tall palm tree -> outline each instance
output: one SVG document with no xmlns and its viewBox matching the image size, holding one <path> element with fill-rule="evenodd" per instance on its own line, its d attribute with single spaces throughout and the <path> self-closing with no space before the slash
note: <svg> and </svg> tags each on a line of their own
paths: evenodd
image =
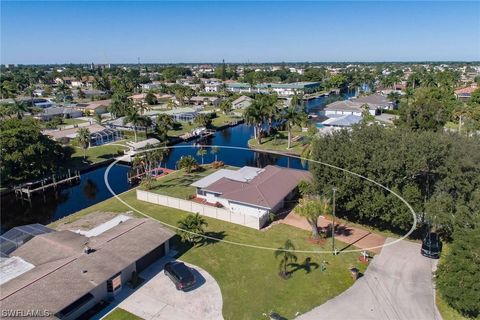
<svg viewBox="0 0 480 320">
<path fill-rule="evenodd" d="M 246 123 L 254 126 L 254 137 L 257 141 L 258 144 L 261 144 L 261 133 L 262 125 L 269 121 L 273 120 L 274 116 L 277 114 L 278 110 L 276 106 L 276 97 L 271 96 L 267 95 L 257 95 L 255 99 L 252 102 L 250 106 L 245 109 L 244 114 L 244 118 Z"/>
<path fill-rule="evenodd" d="M 144 119 L 143 118 L 139 113 L 137 109 L 135 108 L 129 108 L 125 116 L 124 120 L 124 124 L 131 123 L 133 127 L 134 135 L 135 142 L 137 142 L 137 127 L 141 125 L 142 125 Z"/>
<path fill-rule="evenodd" d="M 24 114 L 24 113 L 28 112 L 28 108 L 25 103 L 17 101 L 14 97 L 13 102 L 13 104 L 10 104 L 9 107 L 9 113 L 16 116 L 18 119 L 22 119 Z"/>
<path fill-rule="evenodd" d="M 147 110 L 148 112 L 151 108 L 149 104 L 148 105 L 144 99 L 139 99 L 133 103 L 133 105 L 140 113 L 142 116 Z"/>
<path fill-rule="evenodd" d="M 294 126 L 300 126 L 305 123 L 307 117 L 306 113 L 297 106 L 292 105 L 286 109 L 283 115 L 283 119 L 284 119 L 287 127 L 288 135 L 288 140 L 287 149 L 291 149 L 291 133 Z"/>
<path fill-rule="evenodd" d="M 293 262 L 297 261 L 297 257 L 293 252 L 295 249 L 295 247 L 291 240 L 286 240 L 285 244 L 281 247 L 277 249 L 274 253 L 275 258 L 281 257 L 280 258 L 280 265 L 279 263 L 280 274 L 283 278 L 287 278 L 289 274 L 287 271 L 287 267 L 289 263 L 289 262 Z"/>
<path fill-rule="evenodd" d="M 305 218 L 310 225 L 312 230 L 312 238 L 317 239 L 319 238 L 318 225 L 317 226 L 318 220 L 320 216 L 328 214 L 330 210 L 329 200 L 324 197 L 316 197 L 308 196 L 301 199 L 295 209 L 295 213 Z"/>
<path fill-rule="evenodd" d="M 219 150 L 219 148 L 215 146 L 213 146 L 212 148 L 211 146 L 210 153 L 213 154 L 215 157 L 215 162 L 217 162 L 217 158 Z"/>
<path fill-rule="evenodd" d="M 90 131 L 86 128 L 80 128 L 77 132 L 77 141 L 84 151 L 84 159 L 86 159 L 86 150 L 89 148 L 90 144 Z"/>
<path fill-rule="evenodd" d="M 202 147 L 197 151 L 197 155 L 201 157 L 201 163 L 203 166 L 204 162 L 204 157 L 207 153 L 207 151 Z"/>
</svg>

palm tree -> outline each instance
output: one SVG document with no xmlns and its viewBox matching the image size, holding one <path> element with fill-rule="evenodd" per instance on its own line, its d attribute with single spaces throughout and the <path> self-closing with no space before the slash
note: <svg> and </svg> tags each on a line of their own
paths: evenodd
<svg viewBox="0 0 480 320">
<path fill-rule="evenodd" d="M 306 113 L 297 106 L 293 105 L 289 107 L 288 107 L 283 115 L 287 127 L 288 135 L 288 140 L 287 149 L 291 149 L 291 133 L 294 126 L 301 126 L 306 121 L 307 117 Z"/>
<path fill-rule="evenodd" d="M 201 163 L 203 166 L 204 162 L 204 157 L 207 153 L 207 152 L 203 147 L 201 148 L 197 151 L 197 155 L 201 157 Z"/>
<path fill-rule="evenodd" d="M 195 214 L 190 214 L 186 217 L 178 222 L 178 228 L 180 229 L 178 232 L 181 238 L 182 242 L 189 242 L 195 244 L 199 242 L 203 239 L 202 235 L 205 233 L 205 229 L 208 225 L 207 221 L 197 213 Z"/>
<path fill-rule="evenodd" d="M 18 119 L 22 119 L 24 114 L 24 113 L 28 112 L 28 108 L 25 103 L 17 101 L 14 97 L 13 102 L 13 104 L 10 104 L 9 107 L 9 113 L 13 115 L 16 115 Z"/>
<path fill-rule="evenodd" d="M 213 154 L 215 157 L 215 162 L 217 162 L 217 158 L 219 150 L 219 148 L 215 146 L 213 146 L 212 148 L 211 146 L 210 153 Z"/>
<path fill-rule="evenodd" d="M 142 115 L 146 112 L 144 111 L 149 111 L 151 108 L 149 104 L 148 105 L 144 99 L 139 99 L 133 103 L 133 105 L 140 113 Z"/>
<path fill-rule="evenodd" d="M 186 155 L 188 156 L 182 156 L 177 162 L 177 167 L 180 169 L 184 169 L 187 174 L 191 173 L 194 169 L 198 167 L 198 164 L 194 157 L 190 155 Z"/>
<path fill-rule="evenodd" d="M 129 108 L 125 116 L 124 121 L 123 119 L 124 124 L 131 123 L 133 127 L 134 135 L 135 142 L 137 142 L 137 127 L 142 124 L 144 120 L 142 116 L 139 114 L 138 109 L 134 108 Z"/>
<path fill-rule="evenodd" d="M 276 111 L 276 98 L 266 95 L 257 95 L 250 106 L 246 108 L 243 115 L 246 123 L 254 126 L 254 137 L 257 141 L 258 144 L 261 144 L 261 130 L 262 126 L 266 121 L 268 119 L 272 120 Z"/>
<path fill-rule="evenodd" d="M 168 130 L 172 128 L 174 124 L 172 117 L 166 114 L 159 114 L 156 119 L 155 122 L 155 130 L 157 135 L 160 139 L 162 141 L 166 141 L 168 138 Z"/>
<path fill-rule="evenodd" d="M 295 262 L 297 261 L 297 257 L 293 252 L 295 249 L 295 247 L 291 241 L 292 240 L 286 240 L 286 241 L 283 247 L 278 248 L 274 253 L 275 258 L 281 257 L 279 258 L 281 258 L 279 266 L 280 272 L 280 276 L 285 279 L 287 278 L 289 274 L 287 271 L 287 267 L 290 261 L 291 262 Z"/>
<path fill-rule="evenodd" d="M 77 141 L 84 151 L 84 159 L 86 159 L 86 150 L 89 148 L 90 144 L 90 131 L 86 128 L 80 128 L 77 132 Z"/>
<path fill-rule="evenodd" d="M 318 197 L 306 196 L 300 200 L 298 205 L 296 206 L 295 211 L 297 214 L 305 218 L 310 225 L 312 230 L 312 238 L 317 239 L 319 238 L 318 225 L 317 226 L 318 220 L 320 216 L 328 214 L 330 210 L 329 200 L 324 197 Z"/>
</svg>

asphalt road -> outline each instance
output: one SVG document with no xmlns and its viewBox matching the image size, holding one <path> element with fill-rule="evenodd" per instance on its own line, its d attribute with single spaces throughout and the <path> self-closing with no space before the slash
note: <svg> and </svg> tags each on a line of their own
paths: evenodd
<svg viewBox="0 0 480 320">
<path fill-rule="evenodd" d="M 364 275 L 355 284 L 342 294 L 328 301 L 324 304 L 298 317 L 297 320 L 318 320 L 325 319 L 332 320 L 343 319 L 361 320 L 440 320 L 441 316 L 436 308 L 432 278 L 432 272 L 436 267 L 437 261 L 423 257 L 420 253 L 420 245 L 406 241 L 402 241 L 399 243 L 384 247 L 379 255 L 374 258 Z M 394 241 L 389 238 L 387 242 Z"/>
</svg>

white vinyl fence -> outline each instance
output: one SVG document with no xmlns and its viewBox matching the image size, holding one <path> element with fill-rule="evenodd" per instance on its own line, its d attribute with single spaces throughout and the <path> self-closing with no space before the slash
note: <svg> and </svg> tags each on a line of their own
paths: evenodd
<svg viewBox="0 0 480 320">
<path fill-rule="evenodd" d="M 138 201 L 140 200 L 189 212 L 194 213 L 198 213 L 203 216 L 214 218 L 225 221 L 253 228 L 259 230 L 265 224 L 268 217 L 267 215 L 260 217 L 258 217 L 237 212 L 233 212 L 223 208 L 219 208 L 202 204 L 196 202 L 163 195 L 137 189 L 136 192 Z"/>
</svg>

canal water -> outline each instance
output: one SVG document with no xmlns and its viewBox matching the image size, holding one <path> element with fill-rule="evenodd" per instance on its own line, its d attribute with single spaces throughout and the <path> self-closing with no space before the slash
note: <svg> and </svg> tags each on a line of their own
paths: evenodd
<svg viewBox="0 0 480 320">
<path fill-rule="evenodd" d="M 63 187 L 55 191 L 51 191 L 42 195 L 35 195 L 30 202 L 15 198 L 14 194 L 5 195 L 1 197 L 1 234 L 13 227 L 26 224 L 36 223 L 47 224 L 112 197 L 105 184 L 104 175 L 107 166 L 103 166 L 81 174 L 81 182 L 76 185 Z M 306 169 L 300 160 L 289 157 L 236 149 L 219 148 L 217 155 L 218 160 L 228 165 L 239 166 L 250 166 L 263 167 L 270 164 L 301 169 Z M 248 148 L 247 142 L 253 135 L 253 127 L 243 124 L 217 132 L 206 141 L 206 145 L 232 146 Z M 109 181 L 111 186 L 116 193 L 124 192 L 132 187 L 127 181 L 128 166 L 116 164 L 109 173 Z M 167 168 L 175 169 L 176 162 L 184 155 L 193 155 L 200 164 L 202 159 L 196 155 L 198 148 L 193 146 L 193 142 L 178 144 L 179 148 L 172 148 L 166 160 Z M 320 112 L 323 107 L 330 99 L 326 97 L 321 97 L 307 102 L 306 106 L 309 113 Z M 208 154 L 204 156 L 203 163 L 210 163 L 216 158 L 207 147 Z"/>
</svg>

